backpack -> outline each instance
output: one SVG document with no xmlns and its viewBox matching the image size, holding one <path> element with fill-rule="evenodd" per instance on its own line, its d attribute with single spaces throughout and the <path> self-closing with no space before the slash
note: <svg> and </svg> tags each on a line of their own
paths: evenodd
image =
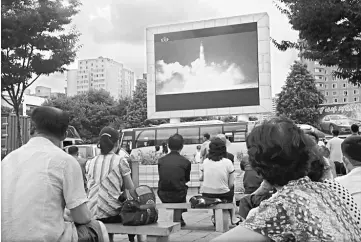
<svg viewBox="0 0 361 242">
<path fill-rule="evenodd" d="M 158 219 L 158 211 L 156 207 L 156 197 L 154 192 L 150 186 L 142 185 L 129 192 L 128 198 L 123 204 L 121 208 L 120 215 L 122 219 L 122 225 L 134 226 L 145 225 L 149 224 L 156 223 Z"/>
</svg>

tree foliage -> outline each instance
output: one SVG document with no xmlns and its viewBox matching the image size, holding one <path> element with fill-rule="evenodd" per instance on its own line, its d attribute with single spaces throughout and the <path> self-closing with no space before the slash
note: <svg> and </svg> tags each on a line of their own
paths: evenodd
<svg viewBox="0 0 361 242">
<path fill-rule="evenodd" d="M 275 5 L 281 12 L 287 16 L 293 29 L 299 31 L 300 42 L 282 41 L 280 43 L 275 40 L 272 41 L 278 48 L 283 51 L 291 48 L 295 48 L 300 50 L 303 57 L 314 61 L 318 61 L 321 65 L 338 67 L 334 74 L 339 78 L 347 79 L 354 84 L 361 85 L 361 2 L 357 0 L 274 0 Z"/>
<path fill-rule="evenodd" d="M 81 94 L 71 97 L 63 97 L 50 99 L 43 104 L 46 106 L 53 106 L 67 111 L 70 115 L 70 125 L 74 126 L 78 131 L 82 138 L 89 139 L 98 137 L 101 129 L 106 126 L 110 125 L 117 129 L 119 128 L 114 123 L 118 120 L 122 120 L 124 117 L 124 106 L 127 101 L 118 100 L 116 103 L 109 93 L 103 90 L 91 90 L 87 93 Z"/>
<path fill-rule="evenodd" d="M 149 125 L 146 123 L 147 117 L 147 84 L 144 82 L 140 82 L 136 87 L 133 97 L 130 101 L 128 105 L 127 112 L 127 127 L 144 127 Z"/>
<path fill-rule="evenodd" d="M 9 107 L 2 105 L 1 106 L 1 114 L 4 115 L 2 114 L 7 115 L 11 113 L 12 113 L 13 109 Z"/>
<path fill-rule="evenodd" d="M 71 0 L 65 5 L 63 0 L 5 0 L 1 2 L 1 20 L 2 24 L 1 33 L 1 66 L 2 70 L 1 77 L 1 86 L 2 96 L 9 104 L 13 106 L 19 121 L 19 109 L 23 99 L 24 91 L 42 75 L 48 75 L 55 72 L 63 72 L 66 66 L 74 61 L 79 46 L 77 44 L 79 33 L 72 27 L 68 32 L 66 29 L 71 22 L 73 16 L 78 13 L 80 4 L 78 0 Z M 22 145 L 20 126 L 18 121 L 18 144 Z M 8 102 L 3 96 L 3 92 L 7 92 L 10 99 Z"/>
<path fill-rule="evenodd" d="M 315 83 L 314 77 L 307 71 L 307 66 L 301 63 L 296 61 L 291 67 L 291 71 L 288 76 L 285 84 L 282 88 L 282 91 L 278 95 L 276 110 L 278 115 L 283 115 L 293 120 L 297 123 L 315 125 L 313 126 L 318 126 L 318 122 L 320 117 L 319 109 L 320 105 L 324 101 L 324 97 L 322 93 L 317 90 Z"/>
</svg>

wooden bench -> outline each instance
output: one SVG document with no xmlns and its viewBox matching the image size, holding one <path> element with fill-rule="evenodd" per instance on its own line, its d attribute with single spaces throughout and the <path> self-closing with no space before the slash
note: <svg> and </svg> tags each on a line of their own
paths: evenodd
<svg viewBox="0 0 361 242">
<path fill-rule="evenodd" d="M 172 221 L 179 222 L 181 218 L 182 210 L 187 209 L 187 210 L 198 209 L 210 209 L 215 210 L 215 215 L 216 231 L 219 232 L 225 232 L 229 230 L 229 209 L 233 209 L 234 205 L 231 203 L 225 203 L 212 206 L 205 208 L 191 208 L 191 204 L 189 203 L 160 203 L 155 206 L 159 209 L 165 209 L 169 211 L 170 211 L 170 215 L 169 220 Z"/>
<path fill-rule="evenodd" d="M 114 234 L 132 234 L 137 235 L 137 241 L 144 241 L 142 237 L 146 236 L 148 242 L 169 242 L 169 236 L 173 233 L 180 231 L 180 223 L 168 222 L 158 222 L 158 223 L 146 225 L 138 226 L 125 226 L 121 224 L 115 224 L 117 223 L 109 224 L 105 224 L 107 230 L 109 235 L 110 242 L 114 242 L 113 241 Z"/>
</svg>

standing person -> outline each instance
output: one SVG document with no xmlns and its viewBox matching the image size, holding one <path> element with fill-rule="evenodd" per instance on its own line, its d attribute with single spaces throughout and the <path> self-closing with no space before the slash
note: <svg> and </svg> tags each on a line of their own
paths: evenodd
<svg viewBox="0 0 361 242">
<path fill-rule="evenodd" d="M 167 155 L 169 152 L 168 147 L 166 142 L 163 142 L 162 145 L 162 153 L 163 155 Z"/>
<path fill-rule="evenodd" d="M 344 160 L 346 165 L 346 169 L 349 174 L 335 178 L 335 180 L 343 186 L 350 192 L 358 206 L 359 209 L 361 209 L 361 136 L 350 136 L 346 138 L 343 142 L 341 146 L 344 157 Z"/>
<path fill-rule="evenodd" d="M 343 140 L 338 137 L 339 135 L 339 130 L 334 129 L 332 132 L 333 134 L 333 138 L 327 143 L 327 147 L 330 151 L 330 161 L 333 162 L 334 162 L 337 176 L 338 175 L 345 175 L 346 173 L 346 171 L 343 162 L 343 157 L 341 147 Z"/>
<path fill-rule="evenodd" d="M 131 178 L 131 170 L 127 161 L 126 158 L 122 157 L 115 153 L 118 148 L 118 134 L 116 130 L 110 127 L 104 127 L 99 134 L 100 138 L 98 146 L 100 148 L 101 154 L 96 156 L 87 162 L 86 169 L 87 183 L 89 203 L 89 207 L 93 218 L 106 223 L 121 223 L 122 220 L 119 214 L 122 205 L 121 201 L 126 199 L 126 194 L 125 189 L 130 190 L 135 188 Z M 129 235 L 129 240 L 134 241 L 134 235 Z"/>
<path fill-rule="evenodd" d="M 351 130 L 352 134 L 350 135 L 359 135 L 359 126 L 356 124 L 352 124 L 351 126 Z"/>
<path fill-rule="evenodd" d="M 1 218 L 2 226 L 2 241 L 40 241 L 51 242 L 55 241 L 66 242 L 89 241 L 108 241 L 108 236 L 104 225 L 100 221 L 91 220 L 91 214 L 87 204 L 87 198 L 84 188 L 81 169 L 76 159 L 65 152 L 60 148 L 61 142 L 65 139 L 70 117 L 60 109 L 43 106 L 34 109 L 30 117 L 35 126 L 34 136 L 25 144 L 5 157 L 1 162 L 2 174 L 2 214 Z M 65 207 L 68 209 L 72 222 L 65 219 L 64 214 Z"/>
<path fill-rule="evenodd" d="M 85 190 L 87 190 L 86 183 L 85 168 L 87 160 L 81 157 L 79 157 L 79 151 L 78 147 L 74 146 L 72 146 L 68 148 L 68 153 L 75 158 L 78 162 L 82 170 L 84 184 Z"/>
<path fill-rule="evenodd" d="M 196 148 L 196 152 L 194 154 L 194 162 L 195 164 L 199 164 L 201 161 L 201 145 L 197 145 Z"/>
<path fill-rule="evenodd" d="M 210 198 L 218 198 L 224 200 L 228 203 L 234 203 L 234 181 L 235 179 L 234 174 L 235 170 L 233 165 L 231 161 L 226 158 L 227 153 L 225 144 L 220 138 L 216 138 L 211 141 L 210 146 L 208 158 L 204 160 L 202 170 L 202 174 L 200 180 L 203 180 L 202 192 L 202 196 Z M 236 219 L 235 213 L 235 209 L 230 210 L 232 224 L 236 224 L 240 221 Z"/>
<path fill-rule="evenodd" d="M 158 188 L 158 195 L 162 203 L 183 203 L 187 202 L 186 199 L 188 187 L 186 183 L 190 181 L 191 162 L 183 156 L 179 154 L 183 148 L 184 142 L 182 135 L 175 134 L 170 137 L 168 141 L 168 145 L 171 151 L 169 154 L 159 159 L 158 164 L 159 179 Z M 181 226 L 185 226 L 185 223 L 183 217 L 179 218 L 174 218 L 175 222 L 181 222 Z"/>
<path fill-rule="evenodd" d="M 201 148 L 201 160 L 202 164 L 203 162 L 207 157 L 209 149 L 209 145 L 211 141 L 210 140 L 210 135 L 207 133 L 206 132 L 203 136 L 203 139 L 204 141 Z"/>
</svg>

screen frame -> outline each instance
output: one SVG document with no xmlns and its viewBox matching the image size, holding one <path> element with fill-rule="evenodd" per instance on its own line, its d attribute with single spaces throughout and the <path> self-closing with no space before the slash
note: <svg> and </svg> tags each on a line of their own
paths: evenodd
<svg viewBox="0 0 361 242">
<path fill-rule="evenodd" d="M 150 27 L 146 29 L 147 72 L 147 113 L 148 119 L 182 118 L 187 117 L 213 116 L 271 113 L 272 109 L 271 78 L 270 55 L 270 41 L 269 18 L 267 13 L 254 14 L 231 17 L 207 20 L 192 22 Z M 228 107 L 216 108 L 195 109 L 183 110 L 161 111 L 156 111 L 156 93 L 155 76 L 156 72 L 155 65 L 155 57 L 154 36 L 158 34 L 169 33 L 190 30 L 195 30 L 216 27 L 250 23 L 257 22 L 258 53 L 259 95 L 259 105 L 249 106 Z"/>
</svg>

